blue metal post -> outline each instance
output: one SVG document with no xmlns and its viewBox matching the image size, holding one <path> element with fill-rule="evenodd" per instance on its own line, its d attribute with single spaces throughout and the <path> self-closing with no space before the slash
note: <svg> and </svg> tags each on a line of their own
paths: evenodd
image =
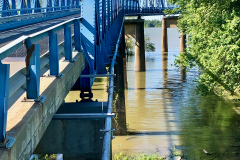
<svg viewBox="0 0 240 160">
<path fill-rule="evenodd" d="M 129 11 L 129 0 L 126 0 L 126 12 L 128 15 Z"/>
<path fill-rule="evenodd" d="M 59 75 L 59 48 L 58 43 L 59 45 L 58 35 L 59 34 L 55 33 L 51 30 L 50 32 L 49 30 L 49 55 L 50 71 L 50 75 L 57 76 Z"/>
<path fill-rule="evenodd" d="M 66 9 L 65 4 L 65 0 L 61 0 L 61 10 L 62 10 Z"/>
<path fill-rule="evenodd" d="M 59 0 L 55 0 L 54 3 L 54 7 L 59 7 Z M 54 11 L 59 10 L 59 8 L 54 8 Z"/>
<path fill-rule="evenodd" d="M 5 11 L 10 9 L 9 1 L 7 0 L 3 0 L 3 4 L 2 9 L 3 10 Z M 11 12 L 4 12 L 3 14 L 2 12 L 2 17 L 10 16 L 11 14 Z"/>
<path fill-rule="evenodd" d="M 114 0 L 110 0 L 110 7 L 111 17 L 111 21 L 110 26 L 113 22 L 113 2 L 112 1 Z"/>
<path fill-rule="evenodd" d="M 31 0 L 27 0 L 27 8 L 30 9 L 31 9 Z M 32 13 L 32 10 L 27 10 L 27 13 L 30 13 L 28 14 Z"/>
<path fill-rule="evenodd" d="M 39 0 L 35 0 L 34 8 L 41 8 Z M 35 9 L 34 12 L 35 13 L 41 12 L 41 9 Z"/>
<path fill-rule="evenodd" d="M 108 27 L 109 29 L 111 24 L 110 21 L 111 14 L 110 7 L 110 0 L 106 0 L 109 2 L 107 2 L 107 6 L 108 14 L 107 12 L 108 18 Z"/>
<path fill-rule="evenodd" d="M 26 9 L 27 7 L 25 0 L 22 0 L 21 3 L 21 9 Z M 26 14 L 28 12 L 26 10 L 22 10 L 21 12 L 20 10 L 20 14 Z"/>
<path fill-rule="evenodd" d="M 67 7 L 68 5 L 67 9 L 70 9 L 71 6 L 69 5 L 71 4 L 70 0 L 67 0 Z"/>
<path fill-rule="evenodd" d="M 103 40 L 106 32 L 106 0 L 102 0 L 102 37 L 101 37 Z"/>
<path fill-rule="evenodd" d="M 52 6 L 53 8 L 52 1 L 53 0 L 48 0 L 47 5 L 47 7 L 51 8 L 46 10 L 48 11 L 46 12 L 53 11 L 53 10 Z"/>
<path fill-rule="evenodd" d="M 27 54 L 26 61 L 27 79 L 27 99 L 38 99 L 39 97 L 40 79 L 40 45 L 38 44 L 33 44 L 29 41 L 31 40 L 26 40 Z"/>
<path fill-rule="evenodd" d="M 6 138 L 6 132 L 7 116 L 8 106 L 9 88 L 9 75 L 10 65 L 8 64 L 3 64 L 0 62 L 0 96 L 0 135 L 0 142 L 4 142 Z"/>
<path fill-rule="evenodd" d="M 71 0 L 71 8 L 75 8 L 76 6 L 74 4 L 75 0 Z"/>
<path fill-rule="evenodd" d="M 163 0 L 161 0 L 162 8 L 163 11 L 164 9 L 164 5 Z"/>
<path fill-rule="evenodd" d="M 75 46 L 75 50 L 80 51 L 81 51 L 81 44 L 80 39 L 81 41 L 80 32 L 80 24 L 79 20 L 74 20 L 74 36 Z"/>
<path fill-rule="evenodd" d="M 79 2 L 79 0 L 76 0 L 76 8 L 79 8 L 80 7 Z"/>
<path fill-rule="evenodd" d="M 16 9 L 16 0 L 12 0 L 12 9 Z M 17 11 L 13 11 L 12 14 L 13 15 L 17 15 Z"/>
<path fill-rule="evenodd" d="M 65 56 L 65 60 L 70 61 L 72 61 L 72 37 L 71 30 L 71 26 L 70 26 L 66 24 L 64 26 L 64 44 Z"/>
</svg>

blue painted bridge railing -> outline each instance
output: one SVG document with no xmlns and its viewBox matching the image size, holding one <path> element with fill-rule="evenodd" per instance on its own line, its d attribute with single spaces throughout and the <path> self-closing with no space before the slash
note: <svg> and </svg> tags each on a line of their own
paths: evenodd
<svg viewBox="0 0 240 160">
<path fill-rule="evenodd" d="M 9 93 L 9 90 L 13 92 L 18 90 L 20 88 L 25 84 L 26 86 L 26 98 L 31 99 L 36 101 L 40 101 L 45 97 L 40 97 L 39 93 L 40 83 L 40 70 L 43 63 L 49 63 L 50 67 L 50 75 L 53 76 L 60 77 L 59 68 L 59 42 L 58 35 L 56 32 L 63 29 L 64 31 L 64 45 L 65 61 L 73 61 L 72 56 L 72 37 L 71 24 L 74 28 L 74 38 L 75 50 L 79 51 L 81 50 L 80 43 L 80 23 L 81 17 L 72 19 L 52 27 L 28 36 L 23 36 L 19 38 L 8 44 L 0 49 L 0 59 L 1 61 L 5 58 L 24 45 L 27 49 L 26 64 L 26 76 L 23 81 L 18 77 L 10 77 L 13 78 L 17 78 L 20 83 L 11 86 L 15 88 L 9 87 L 9 70 L 10 64 L 3 64 L 0 61 L 0 83 L 2 84 L 0 87 L 0 97 L 2 98 L 0 101 L 0 132 L 1 136 L 0 138 L 0 142 L 4 143 L 6 136 L 6 129 L 7 111 L 9 107 L 8 102 L 9 97 L 15 93 Z M 36 43 L 40 40 L 46 37 L 49 37 L 49 62 L 41 62 L 40 51 L 40 45 Z"/>
<path fill-rule="evenodd" d="M 17 0 L 0 0 L 0 31 L 2 31 L 27 25 L 36 23 L 53 19 L 67 16 L 80 13 L 80 0 L 60 0 L 62 1 L 56 0 L 55 1 L 49 0 L 43 0 L 41 5 L 40 0 L 27 0 L 27 4 L 25 0 L 21 0 L 19 5 L 16 5 Z"/>
</svg>

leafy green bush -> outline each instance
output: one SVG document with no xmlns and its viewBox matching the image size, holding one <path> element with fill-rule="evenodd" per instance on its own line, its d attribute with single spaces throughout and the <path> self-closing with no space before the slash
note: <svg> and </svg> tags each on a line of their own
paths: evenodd
<svg viewBox="0 0 240 160">
<path fill-rule="evenodd" d="M 162 27 L 162 21 L 156 20 L 144 20 L 144 26 L 145 28 L 154 27 Z"/>
<path fill-rule="evenodd" d="M 201 70 L 202 73 L 199 78 L 199 84 L 198 89 L 202 95 L 207 95 L 211 93 L 215 93 L 220 94 L 219 89 L 223 87 L 223 90 L 229 91 L 233 94 L 235 92 L 239 92 L 240 78 L 240 36 L 239 32 L 240 28 L 240 4 L 238 0 L 224 0 L 226 1 L 218 0 L 168 0 L 180 6 L 173 11 L 168 10 L 166 13 L 170 14 L 177 11 L 182 11 L 178 21 L 179 30 L 184 32 L 189 35 L 187 40 L 188 44 L 187 53 L 178 55 L 177 63 L 183 65 L 189 69 L 194 66 L 198 66 Z"/>
<path fill-rule="evenodd" d="M 134 49 L 135 45 L 133 39 L 131 38 L 127 38 L 125 41 L 126 45 L 125 50 L 126 48 L 126 55 L 132 56 L 133 54 L 134 56 Z M 145 46 L 145 51 L 148 52 L 154 52 L 155 50 L 155 44 L 154 44 L 150 42 L 150 38 L 149 35 L 145 34 L 144 38 Z"/>
</svg>

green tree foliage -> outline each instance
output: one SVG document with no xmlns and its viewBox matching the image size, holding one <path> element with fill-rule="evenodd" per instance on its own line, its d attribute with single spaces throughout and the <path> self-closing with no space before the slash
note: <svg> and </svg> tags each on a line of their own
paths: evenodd
<svg viewBox="0 0 240 160">
<path fill-rule="evenodd" d="M 144 26 L 145 28 L 154 27 L 162 27 L 162 21 L 156 20 L 145 20 L 144 22 Z"/>
<path fill-rule="evenodd" d="M 150 38 L 149 35 L 146 34 L 144 37 L 145 43 L 145 51 L 148 52 L 155 52 L 155 44 L 154 44 L 150 42 Z"/>
<path fill-rule="evenodd" d="M 165 11 L 169 14 L 178 11 L 182 11 L 178 21 L 178 27 L 188 35 L 188 46 L 186 54 L 180 54 L 176 62 L 189 68 L 190 68 L 196 65 L 201 69 L 202 73 L 199 79 L 200 84 L 198 88 L 204 96 L 215 91 L 215 94 L 220 86 L 225 90 L 229 90 L 232 94 L 235 92 L 239 92 L 240 78 L 240 33 L 239 35 L 240 27 L 240 4 L 238 0 L 173 0 L 168 0 L 172 3 L 178 4 L 179 8 L 172 11 Z"/>
<path fill-rule="evenodd" d="M 126 38 L 125 41 L 125 45 L 126 43 L 125 49 L 126 55 L 130 56 L 134 55 L 133 50 L 134 46 L 134 42 L 132 38 Z"/>
<path fill-rule="evenodd" d="M 126 38 L 125 41 L 126 45 L 125 50 L 126 54 L 130 56 L 134 55 L 134 50 L 133 52 L 134 48 L 134 42 L 132 38 Z M 150 38 L 148 34 L 145 34 L 144 38 L 145 42 L 145 51 L 148 52 L 155 52 L 155 44 L 154 44 L 150 42 Z"/>
</svg>

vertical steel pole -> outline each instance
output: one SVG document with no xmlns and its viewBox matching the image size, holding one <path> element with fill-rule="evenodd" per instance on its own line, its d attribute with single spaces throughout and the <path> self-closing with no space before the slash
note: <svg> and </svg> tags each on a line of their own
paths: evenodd
<svg viewBox="0 0 240 160">
<path fill-rule="evenodd" d="M 27 79 L 27 99 L 38 99 L 39 97 L 40 79 L 40 45 L 38 44 L 33 44 L 29 41 L 31 40 L 26 40 L 27 54 L 26 61 Z"/>
<path fill-rule="evenodd" d="M 46 6 L 51 8 L 46 10 L 48 11 L 46 12 L 53 11 L 53 7 L 52 9 L 53 5 L 52 4 L 52 0 L 48 0 L 47 4 L 48 5 Z"/>
<path fill-rule="evenodd" d="M 81 41 L 80 32 L 80 21 L 78 20 L 74 20 L 74 34 L 75 46 L 75 50 L 80 51 L 81 51 L 81 46 L 80 39 Z"/>
<path fill-rule="evenodd" d="M 54 76 L 58 76 L 59 74 L 59 45 L 58 47 L 59 42 L 58 38 L 58 34 L 54 33 L 51 29 L 51 31 L 49 31 L 49 55 L 50 71 L 50 75 Z"/>
<path fill-rule="evenodd" d="M 102 0 L 102 37 L 101 37 L 103 40 L 106 32 L 106 0 Z"/>
<path fill-rule="evenodd" d="M 76 0 L 76 8 L 79 8 L 80 7 L 79 2 L 79 0 Z"/>
<path fill-rule="evenodd" d="M 61 10 L 67 9 L 65 7 L 65 0 L 61 0 Z"/>
<path fill-rule="evenodd" d="M 12 0 L 12 9 L 16 9 L 16 0 Z M 17 11 L 13 11 L 12 14 L 13 15 L 17 15 Z"/>
<path fill-rule="evenodd" d="M 72 37 L 71 30 L 71 26 L 70 26 L 66 24 L 64 26 L 64 44 L 65 56 L 65 60 L 72 61 Z"/>
<path fill-rule="evenodd" d="M 27 8 L 30 9 L 31 9 L 31 0 L 27 0 Z M 28 14 L 32 13 L 32 10 L 27 10 L 27 13 L 30 13 Z"/>
<path fill-rule="evenodd" d="M 2 64 L 0 61 L 0 84 L 1 82 L 0 89 L 0 135 L 0 142 L 4 143 L 4 142 L 6 138 L 6 134 L 7 116 L 8 106 L 9 88 L 9 75 L 10 65 L 8 64 Z"/>
<path fill-rule="evenodd" d="M 70 9 L 71 8 L 70 3 L 71 5 L 70 0 L 67 0 L 67 7 L 68 5 L 67 9 Z"/>
</svg>

